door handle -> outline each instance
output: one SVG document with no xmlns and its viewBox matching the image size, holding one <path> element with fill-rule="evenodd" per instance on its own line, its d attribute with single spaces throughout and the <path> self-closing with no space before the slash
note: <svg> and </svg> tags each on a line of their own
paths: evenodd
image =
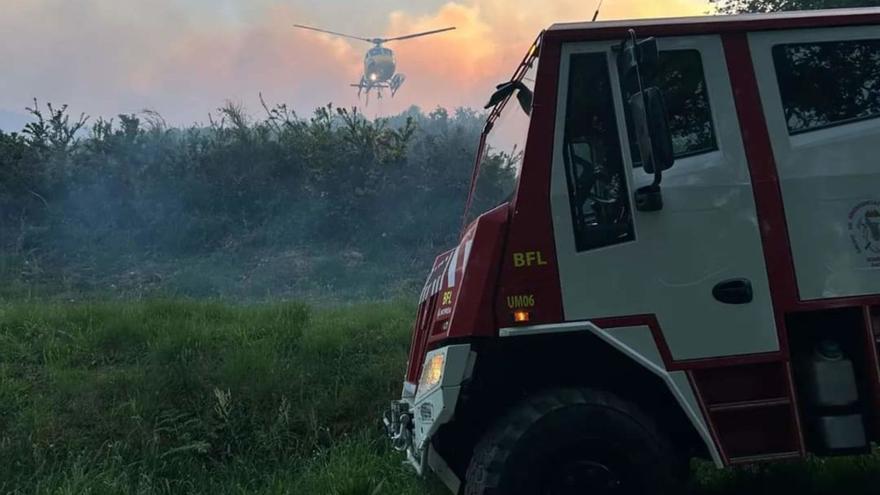
<svg viewBox="0 0 880 495">
<path fill-rule="evenodd" d="M 750 303 L 753 299 L 753 291 L 751 283 L 748 279 L 742 278 L 724 280 L 715 285 L 712 292 L 714 298 L 720 302 L 727 304 L 745 304 Z"/>
</svg>

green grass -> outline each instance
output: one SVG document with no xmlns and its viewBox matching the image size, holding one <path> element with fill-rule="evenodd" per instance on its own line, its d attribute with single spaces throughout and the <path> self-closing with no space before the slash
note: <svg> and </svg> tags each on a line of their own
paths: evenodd
<svg viewBox="0 0 880 495">
<path fill-rule="evenodd" d="M 388 400 L 399 393 L 413 308 L 405 303 L 369 304 L 329 310 L 313 310 L 296 302 L 237 307 L 208 302 L 154 301 L 141 303 L 51 304 L 0 304 L 0 493 L 290 493 L 373 494 L 424 493 L 427 488 L 407 471 L 381 437 L 375 419 Z"/>
<path fill-rule="evenodd" d="M 399 394 L 414 307 L 406 302 L 363 304 L 321 310 L 293 302 L 242 306 L 181 300 L 156 300 L 143 302 L 67 303 L 0 302 L 0 493 L 75 494 L 155 493 L 388 495 L 445 493 L 435 480 L 419 481 L 380 435 L 376 419 L 389 398 Z M 880 460 L 877 456 L 788 463 L 720 471 L 700 462 L 693 493 L 711 495 L 799 493 L 803 495 L 874 494 L 880 481 Z"/>
</svg>

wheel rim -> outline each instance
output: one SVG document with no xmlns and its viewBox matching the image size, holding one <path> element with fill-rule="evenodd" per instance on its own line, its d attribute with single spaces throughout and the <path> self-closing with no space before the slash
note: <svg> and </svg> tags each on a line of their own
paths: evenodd
<svg viewBox="0 0 880 495">
<path fill-rule="evenodd" d="M 589 459 L 576 459 L 565 462 L 552 471 L 544 483 L 543 495 L 617 495 L 626 493 L 626 487 L 618 470 L 608 463 Z"/>
</svg>

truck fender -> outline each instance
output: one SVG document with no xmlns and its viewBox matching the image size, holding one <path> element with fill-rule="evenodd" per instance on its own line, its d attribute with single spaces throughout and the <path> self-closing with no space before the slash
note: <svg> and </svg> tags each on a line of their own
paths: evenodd
<svg viewBox="0 0 880 495">
<path fill-rule="evenodd" d="M 503 328 L 499 332 L 501 337 L 507 337 L 577 332 L 589 332 L 628 358 L 657 376 L 663 381 L 704 443 L 711 458 L 718 468 L 724 467 L 722 458 L 709 430 L 692 387 L 685 371 L 667 371 L 665 367 L 658 347 L 649 327 L 644 325 L 614 328 L 613 332 L 601 328 L 591 322 L 583 321 L 565 323 Z"/>
</svg>

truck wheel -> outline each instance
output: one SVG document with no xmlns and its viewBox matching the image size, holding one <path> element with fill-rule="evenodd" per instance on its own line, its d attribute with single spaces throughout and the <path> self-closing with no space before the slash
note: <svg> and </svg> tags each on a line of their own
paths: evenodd
<svg viewBox="0 0 880 495">
<path fill-rule="evenodd" d="M 634 494 L 641 495 L 677 493 L 676 473 L 680 473 L 681 464 L 672 445 L 647 416 L 634 406 L 608 393 L 589 389 L 565 389 L 546 392 L 528 399 L 516 406 L 490 429 L 476 447 L 466 474 L 464 495 L 565 495 Z"/>
</svg>

